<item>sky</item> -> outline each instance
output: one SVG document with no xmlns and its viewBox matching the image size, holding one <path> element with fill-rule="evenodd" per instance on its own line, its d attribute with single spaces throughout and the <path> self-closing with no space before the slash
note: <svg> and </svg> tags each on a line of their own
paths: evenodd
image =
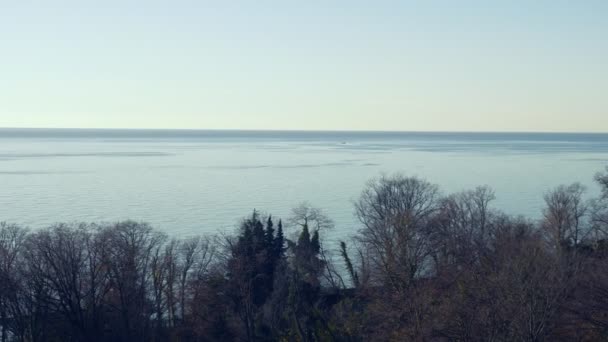
<svg viewBox="0 0 608 342">
<path fill-rule="evenodd" d="M 608 0 L 415 1 L 306 1 L 106 0 L 102 1 L 0 0 L 0 127 L 248 129 L 448 131 L 565 131 L 608 132 Z"/>
</svg>

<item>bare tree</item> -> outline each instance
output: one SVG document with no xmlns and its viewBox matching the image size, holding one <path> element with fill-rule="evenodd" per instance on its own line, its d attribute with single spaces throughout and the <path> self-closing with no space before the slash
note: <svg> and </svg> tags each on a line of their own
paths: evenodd
<svg viewBox="0 0 608 342">
<path fill-rule="evenodd" d="M 180 317 L 183 321 L 186 315 L 186 308 L 187 296 L 187 290 L 189 282 L 197 280 L 201 280 L 205 279 L 210 271 L 210 268 L 215 259 L 216 245 L 213 237 L 207 236 L 197 236 L 182 242 L 179 247 L 178 286 Z"/>
<path fill-rule="evenodd" d="M 591 219 L 593 238 L 596 242 L 608 239 L 608 166 L 606 174 L 598 173 L 595 178 L 597 182 L 601 186 L 602 195 L 598 198 L 591 201 Z"/>
<path fill-rule="evenodd" d="M 14 317 L 14 311 L 12 314 L 9 309 L 14 302 L 15 295 L 18 290 L 18 280 L 16 277 L 19 273 L 18 266 L 18 259 L 24 251 L 24 245 L 28 231 L 18 226 L 0 222 L 0 330 L 0 341 L 6 342 L 8 338 L 8 333 L 10 326 L 9 319 L 9 315 Z"/>
<path fill-rule="evenodd" d="M 98 252 L 90 226 L 83 224 L 73 226 L 61 224 L 33 234 L 28 240 L 26 256 L 29 264 L 30 276 L 35 278 L 40 283 L 45 285 L 49 291 L 51 303 L 56 311 L 62 314 L 74 329 L 72 333 L 80 338 L 91 340 L 97 339 L 100 334 L 99 318 L 101 302 L 105 293 L 107 284 L 101 265 L 101 260 L 96 253 Z"/>
<path fill-rule="evenodd" d="M 410 340 L 421 340 L 428 336 L 428 327 L 430 303 L 431 297 L 426 282 L 431 273 L 433 245 L 428 231 L 433 218 L 439 209 L 440 194 L 437 186 L 416 177 L 407 177 L 398 174 L 393 176 L 386 176 L 370 181 L 355 204 L 355 213 L 363 226 L 359 231 L 356 238 L 366 259 L 369 283 L 372 299 L 369 305 L 373 323 L 386 333 L 378 338 L 387 339 L 403 338 Z"/>
<path fill-rule="evenodd" d="M 156 250 L 166 241 L 166 235 L 153 230 L 148 224 L 129 221 L 105 227 L 102 233 L 109 249 L 105 261 L 108 268 L 111 287 L 110 293 L 111 297 L 110 304 L 118 312 L 122 326 L 119 330 L 124 338 L 130 340 L 145 340 L 149 338 L 148 319 L 150 315 L 150 311 L 147 305 L 149 298 L 149 292 L 152 274 L 152 263 Z"/>
<path fill-rule="evenodd" d="M 606 167 L 606 172 L 604 173 L 597 173 L 595 177 L 596 182 L 600 185 L 602 193 L 602 197 L 605 199 L 608 199 L 608 167 Z"/>
<path fill-rule="evenodd" d="M 546 340 L 556 326 L 558 310 L 562 307 L 576 281 L 570 269 L 564 266 L 556 256 L 547 250 L 542 242 L 542 237 L 531 224 L 516 221 L 499 227 L 494 242 L 494 254 L 491 260 L 487 260 L 484 266 L 490 276 L 486 285 L 491 290 L 488 294 L 494 296 L 493 306 L 492 310 L 499 313 L 491 329 L 496 335 L 508 340 L 537 341 Z"/>
<path fill-rule="evenodd" d="M 169 323 L 171 320 L 172 309 L 171 307 L 173 303 L 171 301 L 173 293 L 170 293 L 169 287 L 171 286 L 171 272 L 174 267 L 173 261 L 175 240 L 171 240 L 166 246 L 159 244 L 153 248 L 150 262 L 151 298 L 154 306 L 155 328 L 153 336 L 155 340 L 163 335 L 164 321 L 164 316 L 166 312 L 169 317 Z"/>
<path fill-rule="evenodd" d="M 555 254 L 548 251 L 541 235 L 533 224 L 523 220 L 504 217 L 497 217 L 494 223 L 494 231 L 488 241 L 488 246 L 492 252 L 480 255 L 479 262 L 460 268 L 458 272 L 449 274 L 450 278 L 440 282 L 442 299 L 434 316 L 435 322 L 435 334 L 449 340 L 472 341 L 478 340 L 491 341 L 539 341 L 546 340 L 556 326 L 558 312 L 562 307 L 573 284 L 571 279 Z"/>
<path fill-rule="evenodd" d="M 292 209 L 292 214 L 288 221 L 289 225 L 301 227 L 306 224 L 308 225 L 310 229 L 321 231 L 326 231 L 334 228 L 334 222 L 324 213 L 322 209 L 313 206 L 307 202 L 302 202 L 296 207 Z"/>
<path fill-rule="evenodd" d="M 433 241 L 433 256 L 438 270 L 444 266 L 451 267 L 455 264 L 464 265 L 478 260 L 480 254 L 485 248 L 492 233 L 492 219 L 498 214 L 489 208 L 489 203 L 495 199 L 494 191 L 487 186 L 483 186 L 470 191 L 466 191 L 451 195 L 441 200 L 439 210 L 434 216 L 428 232 Z"/>
<path fill-rule="evenodd" d="M 359 232 L 358 239 L 366 250 L 370 258 L 370 266 L 376 270 L 380 281 L 395 289 L 401 289 L 410 285 L 412 281 L 423 273 L 431 251 L 430 241 L 426 232 L 427 226 L 431 218 L 439 208 L 439 192 L 437 186 L 419 178 L 396 175 L 391 177 L 386 176 L 370 181 L 355 204 L 355 212 L 363 227 Z"/>
<path fill-rule="evenodd" d="M 591 230 L 585 221 L 589 208 L 588 204 L 583 198 L 586 189 L 579 183 L 575 183 L 568 186 L 562 185 L 551 191 L 544 196 L 546 207 L 544 210 L 544 219 L 542 223 L 542 227 L 549 236 L 552 243 L 555 247 L 560 249 L 564 246 L 578 246 Z"/>
</svg>

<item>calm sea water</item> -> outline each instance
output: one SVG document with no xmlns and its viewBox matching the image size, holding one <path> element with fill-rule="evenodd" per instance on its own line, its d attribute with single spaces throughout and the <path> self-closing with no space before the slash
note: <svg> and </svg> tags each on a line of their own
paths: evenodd
<svg viewBox="0 0 608 342">
<path fill-rule="evenodd" d="M 496 190 L 497 198 L 493 205 L 511 214 L 522 214 L 535 218 L 540 216 L 543 193 L 558 184 L 580 182 L 588 186 L 591 194 L 598 192 L 592 180 L 594 174 L 608 165 L 608 134 L 454 133 L 323 132 L 120 130 L 58 130 L 0 129 L 0 220 L 23 224 L 35 228 L 61 221 L 113 221 L 125 219 L 143 220 L 175 236 L 231 229 L 255 208 L 286 219 L 291 208 L 304 201 L 321 208 L 336 222 L 336 228 L 327 236 L 334 240 L 357 230 L 352 203 L 358 196 L 366 181 L 381 174 L 398 172 L 422 177 L 441 186 L 445 193 L 468 189 L 480 185 L 490 185 Z"/>
</svg>

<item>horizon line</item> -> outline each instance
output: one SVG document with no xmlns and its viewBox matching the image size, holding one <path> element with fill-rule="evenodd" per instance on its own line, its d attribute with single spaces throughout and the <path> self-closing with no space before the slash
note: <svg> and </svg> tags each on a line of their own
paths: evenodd
<svg viewBox="0 0 608 342">
<path fill-rule="evenodd" d="M 247 128 L 243 129 L 237 128 L 145 128 L 121 127 L 117 128 L 109 127 L 0 127 L 0 130 L 53 130 L 74 131 L 78 130 L 83 131 L 87 130 L 92 131 L 167 131 L 204 132 L 215 131 L 219 132 L 223 131 L 228 132 L 285 132 L 304 133 L 308 132 L 315 133 L 446 133 L 481 134 L 608 134 L 608 131 L 563 131 L 507 130 L 502 131 L 498 130 L 478 131 L 454 130 L 381 130 L 347 129 L 255 129 Z"/>
</svg>

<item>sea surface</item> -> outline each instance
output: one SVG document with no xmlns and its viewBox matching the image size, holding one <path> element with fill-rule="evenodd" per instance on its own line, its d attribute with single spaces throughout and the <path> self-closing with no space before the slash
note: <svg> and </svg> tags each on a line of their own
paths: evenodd
<svg viewBox="0 0 608 342">
<path fill-rule="evenodd" d="M 593 175 L 608 165 L 608 134 L 498 133 L 332 132 L 272 131 L 114 130 L 24 129 L 0 129 L 0 220 L 24 225 L 34 229 L 58 222 L 111 222 L 128 219 L 145 221 L 175 237 L 235 229 L 240 220 L 255 209 L 285 219 L 290 216 L 290 209 L 305 201 L 322 209 L 335 223 L 335 228 L 326 234 L 329 240 L 345 238 L 359 228 L 353 213 L 353 205 L 367 181 L 382 174 L 401 173 L 424 178 L 439 185 L 445 193 L 471 189 L 478 185 L 489 185 L 497 192 L 494 206 L 510 214 L 539 218 L 542 212 L 543 194 L 557 185 L 579 182 L 588 187 L 590 197 L 598 192 L 593 180 Z"/>
</svg>

